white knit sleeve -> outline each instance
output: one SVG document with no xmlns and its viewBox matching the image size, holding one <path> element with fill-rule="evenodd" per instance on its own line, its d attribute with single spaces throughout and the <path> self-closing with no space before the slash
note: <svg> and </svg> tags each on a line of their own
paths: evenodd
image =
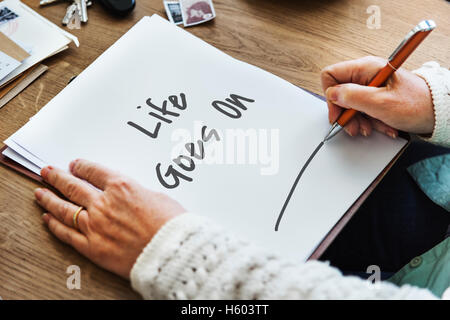
<svg viewBox="0 0 450 320">
<path fill-rule="evenodd" d="M 427 62 L 420 68 L 413 72 L 425 79 L 430 89 L 434 105 L 435 119 L 435 125 L 432 136 L 428 138 L 422 138 L 427 141 L 447 147 L 450 147 L 450 70 L 440 67 L 437 62 Z"/>
<path fill-rule="evenodd" d="M 314 261 L 303 263 L 293 263 L 231 236 L 208 219 L 189 213 L 178 216 L 164 225 L 142 252 L 132 269 L 130 276 L 133 288 L 147 299 L 431 299 L 435 298 L 429 291 L 408 286 L 398 287 L 388 283 L 379 283 L 374 285 L 355 277 L 345 277 L 336 269 L 323 262 Z"/>
</svg>

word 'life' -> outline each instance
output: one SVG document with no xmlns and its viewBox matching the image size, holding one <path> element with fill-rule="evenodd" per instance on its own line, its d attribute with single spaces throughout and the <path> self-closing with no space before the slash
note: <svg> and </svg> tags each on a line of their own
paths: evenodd
<svg viewBox="0 0 450 320">
<path fill-rule="evenodd" d="M 174 95 L 169 96 L 168 100 L 164 100 L 161 107 L 159 107 L 151 102 L 151 97 L 146 100 L 147 105 L 151 110 L 148 115 L 158 120 L 155 126 L 152 130 L 148 130 L 141 126 L 131 121 L 128 121 L 127 124 L 145 134 L 151 138 L 156 139 L 158 136 L 159 131 L 163 122 L 169 124 L 173 123 L 171 117 L 179 117 L 180 113 L 173 111 L 169 111 L 167 105 L 169 100 L 173 108 L 180 110 L 185 110 L 187 107 L 186 98 L 184 93 L 181 93 L 180 96 L 181 100 L 181 104 L 179 103 L 178 96 Z M 138 111 L 143 106 L 137 106 Z"/>
</svg>

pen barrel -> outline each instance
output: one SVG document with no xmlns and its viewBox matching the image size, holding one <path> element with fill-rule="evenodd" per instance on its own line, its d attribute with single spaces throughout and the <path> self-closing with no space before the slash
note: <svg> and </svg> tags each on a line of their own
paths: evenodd
<svg viewBox="0 0 450 320">
<path fill-rule="evenodd" d="M 395 71 L 395 70 L 389 63 L 381 69 L 375 76 L 368 85 L 368 86 L 373 87 L 381 87 L 389 78 Z"/>
<path fill-rule="evenodd" d="M 428 30 L 430 31 L 424 31 L 416 33 L 403 47 L 393 58 L 389 61 L 392 67 L 396 69 L 400 68 L 401 66 L 406 60 L 414 51 L 426 37 L 430 34 L 432 30 Z"/>
<path fill-rule="evenodd" d="M 337 121 L 338 124 L 342 127 L 343 127 L 356 115 L 357 111 L 353 109 L 348 109 L 342 113 Z"/>
</svg>

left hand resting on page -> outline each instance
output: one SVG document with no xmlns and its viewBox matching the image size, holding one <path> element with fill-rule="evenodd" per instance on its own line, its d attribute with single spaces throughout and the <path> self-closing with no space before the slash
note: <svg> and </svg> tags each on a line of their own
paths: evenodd
<svg viewBox="0 0 450 320">
<path fill-rule="evenodd" d="M 123 277 L 128 279 L 132 267 L 143 249 L 162 226 L 169 220 L 185 211 L 177 202 L 163 194 L 148 190 L 133 181 L 97 164 L 83 160 L 75 160 L 70 165 L 71 174 L 51 166 L 42 169 L 41 176 L 49 184 L 61 192 L 68 200 L 63 199 L 48 189 L 42 188 L 34 190 L 37 201 L 48 213 L 43 215 L 43 219 L 53 234 L 62 241 L 70 245 L 82 254 L 100 266 Z M 74 228 L 73 217 L 80 205 L 85 209 L 78 216 L 78 230 Z"/>
</svg>

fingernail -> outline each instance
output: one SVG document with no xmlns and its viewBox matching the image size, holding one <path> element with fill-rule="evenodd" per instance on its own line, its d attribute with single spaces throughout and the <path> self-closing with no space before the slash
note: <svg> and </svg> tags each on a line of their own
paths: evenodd
<svg viewBox="0 0 450 320">
<path fill-rule="evenodd" d="M 360 130 L 362 131 L 362 135 L 365 137 L 369 136 L 368 135 L 366 130 L 364 129 Z"/>
<path fill-rule="evenodd" d="M 352 136 L 353 138 L 353 134 L 346 128 L 344 128 L 344 129 L 348 135 Z"/>
<path fill-rule="evenodd" d="M 397 137 L 396 133 L 392 131 L 389 131 L 388 134 L 391 138 L 396 139 Z"/>
<path fill-rule="evenodd" d="M 53 167 L 51 166 L 46 166 L 48 167 L 44 167 L 41 171 L 41 176 L 43 179 L 47 179 L 48 174 L 52 169 L 53 171 Z"/>
<path fill-rule="evenodd" d="M 337 89 L 333 87 L 329 87 L 326 91 L 325 93 L 327 100 L 331 101 L 332 103 L 336 103 L 338 98 L 337 95 Z"/>
<path fill-rule="evenodd" d="M 73 172 L 73 169 L 75 164 L 77 160 L 72 161 L 69 165 L 69 171 L 72 172 Z"/>
<path fill-rule="evenodd" d="M 34 190 L 35 197 L 39 200 L 41 200 L 42 197 L 45 191 L 41 188 L 38 188 Z"/>
<path fill-rule="evenodd" d="M 47 225 L 50 218 L 47 213 L 43 213 L 45 214 L 41 214 L 43 215 L 41 216 L 43 220 Z"/>
</svg>

